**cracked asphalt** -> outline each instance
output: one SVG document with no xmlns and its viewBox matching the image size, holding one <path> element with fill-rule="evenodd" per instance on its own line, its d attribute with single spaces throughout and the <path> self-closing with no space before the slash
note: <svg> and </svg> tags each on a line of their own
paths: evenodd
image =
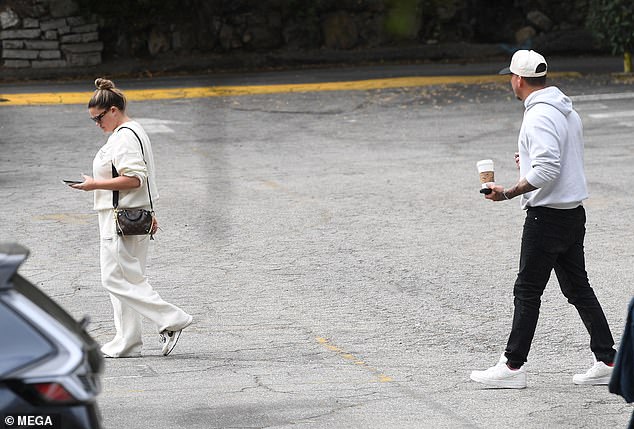
<svg viewBox="0 0 634 429">
<path fill-rule="evenodd" d="M 193 325 L 185 330 L 173 354 L 163 358 L 153 327 L 146 325 L 143 358 L 107 360 L 100 403 L 106 428 L 336 428 L 625 428 L 633 408 L 603 387 L 573 386 L 572 374 L 585 371 L 592 361 L 582 322 L 552 280 L 544 295 L 540 321 L 528 364 L 528 388 L 521 391 L 485 389 L 469 381 L 469 371 L 494 365 L 504 348 L 512 316 L 512 286 L 516 272 L 523 213 L 516 202 L 491 204 L 478 193 L 477 159 L 493 158 L 499 183 L 516 183 L 513 156 L 523 109 L 504 83 L 476 85 L 447 85 L 362 91 L 337 91 L 131 102 L 128 113 L 145 125 L 154 145 L 161 199 L 156 206 L 162 228 L 151 248 L 147 276 L 162 296 L 195 316 Z M 78 317 L 91 316 L 90 333 L 102 344 L 113 335 L 110 302 L 99 281 L 97 216 L 91 211 L 91 195 L 70 190 L 59 182 L 91 170 L 92 157 L 106 137 L 90 122 L 84 105 L 49 105 L 41 106 L 0 106 L 0 241 L 18 241 L 32 250 L 21 272 Z M 634 279 L 634 200 L 632 196 L 632 86 L 604 74 L 553 81 L 574 98 L 585 125 L 587 173 L 591 197 L 587 202 L 587 269 L 616 339 L 620 338 Z"/>
</svg>

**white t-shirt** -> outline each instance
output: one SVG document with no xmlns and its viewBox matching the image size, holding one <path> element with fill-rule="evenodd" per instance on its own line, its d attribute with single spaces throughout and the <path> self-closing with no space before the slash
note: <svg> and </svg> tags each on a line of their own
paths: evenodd
<svg viewBox="0 0 634 429">
<path fill-rule="evenodd" d="M 130 208 L 145 207 L 149 208 L 150 204 L 147 185 L 149 180 L 152 201 L 155 205 L 159 198 L 154 172 L 154 161 L 152 147 L 149 138 L 140 124 L 135 121 L 129 121 L 116 128 L 102 148 L 97 153 L 93 162 L 93 175 L 96 180 L 112 179 L 112 164 L 116 169 L 119 175 L 124 176 L 138 177 L 141 183 L 140 187 L 132 189 L 119 191 L 119 208 Z M 109 190 L 94 190 L 94 209 L 99 211 L 113 209 L 113 192 Z M 132 131 L 121 127 L 131 128 L 138 135 L 143 145 L 143 154 L 138 140 Z"/>
</svg>

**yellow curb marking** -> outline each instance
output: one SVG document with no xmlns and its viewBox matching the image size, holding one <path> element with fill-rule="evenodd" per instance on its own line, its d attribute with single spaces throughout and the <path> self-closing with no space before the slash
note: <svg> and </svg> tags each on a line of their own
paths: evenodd
<svg viewBox="0 0 634 429">
<path fill-rule="evenodd" d="M 450 76 L 408 77 L 335 82 L 292 84 L 198 87 L 161 89 L 125 90 L 128 100 L 139 101 L 220 97 L 287 93 L 298 93 L 328 91 L 353 91 L 430 86 L 435 85 L 458 84 L 482 84 L 508 82 L 509 76 L 491 75 L 482 75 L 478 76 Z M 61 92 L 57 93 L 36 93 L 0 94 L 0 106 L 15 105 L 79 104 L 87 104 L 93 92 Z M 550 73 L 549 77 L 580 77 L 579 73 L 574 72 Z"/>
<path fill-rule="evenodd" d="M 352 354 L 347 352 L 332 344 L 330 342 L 328 339 L 321 337 L 316 337 L 316 341 L 323 346 L 328 350 L 333 352 L 345 359 L 351 361 L 355 364 L 363 367 L 370 372 L 376 377 L 378 382 L 383 383 L 391 382 L 394 380 L 388 376 L 383 374 L 378 370 L 367 365 L 364 361 L 360 360 Z"/>
</svg>

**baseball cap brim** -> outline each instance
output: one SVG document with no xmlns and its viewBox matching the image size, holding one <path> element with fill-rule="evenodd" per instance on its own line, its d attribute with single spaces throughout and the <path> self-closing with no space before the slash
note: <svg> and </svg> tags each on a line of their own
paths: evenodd
<svg viewBox="0 0 634 429">
<path fill-rule="evenodd" d="M 501 69 L 498 74 L 501 75 L 507 75 L 512 74 L 512 73 L 509 66 L 505 68 Z"/>
</svg>

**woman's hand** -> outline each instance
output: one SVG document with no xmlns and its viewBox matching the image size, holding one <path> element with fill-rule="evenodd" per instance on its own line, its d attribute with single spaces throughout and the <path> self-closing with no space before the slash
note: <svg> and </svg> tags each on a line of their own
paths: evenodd
<svg viewBox="0 0 634 429">
<path fill-rule="evenodd" d="M 76 189 L 87 191 L 92 191 L 97 189 L 104 190 L 125 190 L 137 188 L 141 186 L 141 182 L 139 178 L 135 176 L 119 176 L 115 178 L 102 180 L 98 181 L 90 176 L 82 174 L 84 181 L 83 183 L 71 185 L 70 186 Z"/>
<path fill-rule="evenodd" d="M 151 235 L 155 235 L 159 228 L 158 221 L 156 217 L 153 217 L 153 222 L 151 230 Z"/>
<path fill-rule="evenodd" d="M 82 174 L 83 179 L 84 177 L 84 182 L 83 182 L 79 184 L 75 184 L 69 185 L 73 188 L 86 191 L 90 191 L 96 189 L 95 184 L 95 180 L 90 176 L 89 176 Z"/>
</svg>

